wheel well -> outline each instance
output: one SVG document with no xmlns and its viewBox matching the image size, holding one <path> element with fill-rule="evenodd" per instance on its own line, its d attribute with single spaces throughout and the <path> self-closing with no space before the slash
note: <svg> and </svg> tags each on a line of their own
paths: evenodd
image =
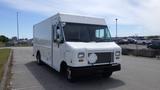
<svg viewBox="0 0 160 90">
<path fill-rule="evenodd" d="M 63 60 L 60 66 L 60 71 L 63 75 L 65 73 L 67 66 L 66 62 L 64 61 Z"/>
</svg>

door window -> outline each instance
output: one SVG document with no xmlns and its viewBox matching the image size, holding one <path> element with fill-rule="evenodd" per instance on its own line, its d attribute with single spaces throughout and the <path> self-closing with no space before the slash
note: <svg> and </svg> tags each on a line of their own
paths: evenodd
<svg viewBox="0 0 160 90">
<path fill-rule="evenodd" d="M 105 33 L 104 30 L 105 29 L 97 29 L 95 33 L 96 34 L 96 38 L 104 38 L 105 35 L 103 34 Z"/>
</svg>

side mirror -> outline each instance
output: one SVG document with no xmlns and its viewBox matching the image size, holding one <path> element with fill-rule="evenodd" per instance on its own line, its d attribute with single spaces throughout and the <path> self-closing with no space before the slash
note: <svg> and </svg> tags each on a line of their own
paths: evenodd
<svg viewBox="0 0 160 90">
<path fill-rule="evenodd" d="M 63 43 L 65 41 L 63 39 L 57 38 L 56 42 L 59 43 Z"/>
<path fill-rule="evenodd" d="M 60 29 L 58 29 L 57 32 L 57 37 L 56 35 L 57 39 L 56 42 L 59 43 L 63 43 L 64 41 L 62 38 Z"/>
<path fill-rule="evenodd" d="M 62 42 L 61 41 L 60 37 L 59 39 L 58 37 L 56 41 L 58 42 L 56 43 L 58 43 Z"/>
<path fill-rule="evenodd" d="M 60 29 L 57 29 L 57 36 L 55 37 L 59 38 L 61 34 L 61 33 Z"/>
<path fill-rule="evenodd" d="M 54 41 L 55 42 L 57 42 L 57 44 L 63 43 L 64 41 L 62 37 L 62 35 L 61 31 L 59 27 L 57 27 L 56 32 L 56 37 Z"/>
</svg>

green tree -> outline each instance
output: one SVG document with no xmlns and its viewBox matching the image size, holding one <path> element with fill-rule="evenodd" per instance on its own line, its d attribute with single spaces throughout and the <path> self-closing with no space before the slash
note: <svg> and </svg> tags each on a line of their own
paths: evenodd
<svg viewBox="0 0 160 90">
<path fill-rule="evenodd" d="M 0 42 L 4 42 L 5 43 L 9 41 L 9 38 L 3 35 L 0 35 Z"/>
</svg>

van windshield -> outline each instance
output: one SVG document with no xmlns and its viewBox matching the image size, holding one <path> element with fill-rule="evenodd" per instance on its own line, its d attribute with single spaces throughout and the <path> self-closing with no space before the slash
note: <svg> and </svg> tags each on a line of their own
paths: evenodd
<svg viewBox="0 0 160 90">
<path fill-rule="evenodd" d="M 66 41 L 77 42 L 110 42 L 111 40 L 111 36 L 109 31 L 107 27 L 108 26 L 93 25 L 82 24 L 66 23 L 66 24 L 63 29 L 64 29 L 64 32 Z"/>
</svg>

